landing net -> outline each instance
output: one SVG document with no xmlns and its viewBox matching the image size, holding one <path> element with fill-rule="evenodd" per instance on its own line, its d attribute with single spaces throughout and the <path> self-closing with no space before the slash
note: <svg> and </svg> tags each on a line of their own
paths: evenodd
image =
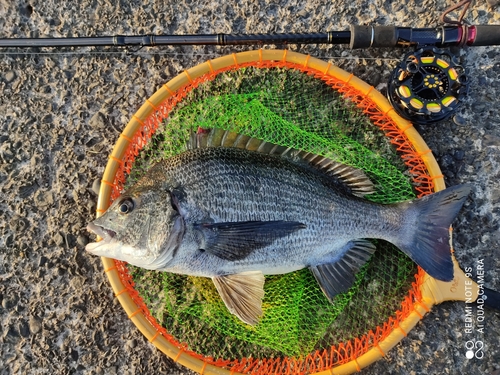
<svg viewBox="0 0 500 375">
<path fill-rule="evenodd" d="M 404 130 L 376 105 L 370 96 L 344 80 L 309 67 L 288 61 L 267 61 L 261 59 L 217 69 L 211 66 L 208 73 L 194 79 L 185 71 L 188 83 L 176 90 L 166 85 L 169 96 L 157 106 L 151 100 L 152 115 L 140 121 L 140 129 L 128 140 L 129 146 L 113 185 L 112 199 L 142 176 L 156 162 L 184 151 L 190 133 L 200 128 L 222 128 L 280 145 L 316 153 L 363 170 L 375 184 L 377 192 L 366 197 L 377 202 L 388 203 L 401 201 L 432 193 L 434 186 L 420 155 L 409 141 Z M 311 273 L 307 269 L 284 275 L 266 276 L 263 318 L 256 327 L 248 326 L 229 313 L 210 279 L 200 278 L 146 270 L 115 261 L 125 288 L 157 333 L 165 338 L 184 352 L 201 361 L 233 372 L 257 374 L 305 374 L 324 370 L 352 360 L 375 347 L 407 317 L 420 297 L 418 286 L 423 273 L 410 259 L 394 246 L 384 241 L 376 241 L 377 252 L 358 274 L 354 285 L 347 293 L 337 296 L 332 305 L 324 296 Z"/>
</svg>

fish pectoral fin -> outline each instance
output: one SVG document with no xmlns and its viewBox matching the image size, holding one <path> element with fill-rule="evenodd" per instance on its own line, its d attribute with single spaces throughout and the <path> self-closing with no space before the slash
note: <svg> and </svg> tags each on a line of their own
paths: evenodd
<svg viewBox="0 0 500 375">
<path fill-rule="evenodd" d="M 356 240 L 349 244 L 351 245 L 341 258 L 333 262 L 327 262 L 309 267 L 321 288 L 323 292 L 330 301 L 338 294 L 346 292 L 354 283 L 356 274 L 360 269 L 369 259 L 376 249 L 374 244 L 366 240 Z"/>
<path fill-rule="evenodd" d="M 201 224 L 197 224 L 197 228 L 201 230 L 204 236 L 206 242 L 204 250 L 222 259 L 232 261 L 244 259 L 251 253 L 257 249 L 270 245 L 276 240 L 306 227 L 306 225 L 299 222 L 283 221 L 248 221 L 244 222 L 234 222 Z"/>
<path fill-rule="evenodd" d="M 262 301 L 264 294 L 264 286 L 265 278 L 261 271 L 253 271 L 223 276 L 219 276 L 211 277 L 223 301 L 230 312 L 238 317 L 239 319 L 248 324 L 254 326 L 259 323 L 259 319 L 262 315 Z"/>
</svg>

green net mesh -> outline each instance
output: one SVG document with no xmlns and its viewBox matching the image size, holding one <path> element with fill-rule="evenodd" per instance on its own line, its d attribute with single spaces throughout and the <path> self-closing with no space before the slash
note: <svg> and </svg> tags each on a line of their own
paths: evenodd
<svg viewBox="0 0 500 375">
<path fill-rule="evenodd" d="M 229 313 L 210 279 L 199 278 L 145 270 L 129 266 L 135 285 L 152 314 L 171 335 L 197 353 L 215 358 L 270 358 L 284 356 L 302 357 L 310 353 L 360 336 L 386 321 L 400 306 L 414 279 L 416 267 L 403 253 L 389 243 L 378 241 L 376 253 L 357 275 L 356 283 L 347 293 L 337 296 L 332 305 L 324 296 L 309 270 L 303 270 L 284 275 L 266 276 L 265 295 L 263 302 L 264 316 L 256 327 L 246 325 Z M 371 123 L 369 117 L 324 82 L 301 72 L 286 68 L 258 68 L 249 67 L 218 74 L 214 80 L 205 82 L 189 92 L 164 121 L 151 140 L 137 157 L 126 185 L 131 185 L 159 160 L 182 152 L 191 132 L 200 128 L 222 128 L 277 144 L 319 154 L 364 170 L 375 184 L 377 192 L 368 196 L 371 200 L 387 203 L 410 199 L 415 197 L 405 164 L 383 132 Z"/>
</svg>

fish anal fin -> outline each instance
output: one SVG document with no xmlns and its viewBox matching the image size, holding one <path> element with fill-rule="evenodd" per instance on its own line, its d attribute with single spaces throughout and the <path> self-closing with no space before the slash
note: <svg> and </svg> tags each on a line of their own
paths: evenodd
<svg viewBox="0 0 500 375">
<path fill-rule="evenodd" d="M 374 244 L 365 240 L 357 240 L 350 243 L 346 252 L 338 259 L 334 261 L 328 262 L 328 256 L 326 257 L 325 262 L 309 267 L 314 276 L 326 297 L 331 301 L 338 294 L 346 292 L 354 283 L 356 274 L 360 269 L 369 259 L 376 249 Z"/>
<path fill-rule="evenodd" d="M 215 286 L 227 308 L 230 312 L 236 316 L 245 323 L 253 326 L 257 325 L 262 314 L 262 300 L 264 296 L 264 288 L 265 278 L 261 271 L 251 271 L 237 274 L 211 277 Z"/>
<path fill-rule="evenodd" d="M 276 240 L 306 227 L 305 225 L 299 222 L 283 221 L 248 221 L 244 222 L 233 222 L 217 223 L 197 224 L 196 227 L 202 232 L 205 239 L 205 245 L 204 250 L 222 259 L 233 261 L 244 259 L 254 251 L 260 248 L 270 245 Z"/>
</svg>

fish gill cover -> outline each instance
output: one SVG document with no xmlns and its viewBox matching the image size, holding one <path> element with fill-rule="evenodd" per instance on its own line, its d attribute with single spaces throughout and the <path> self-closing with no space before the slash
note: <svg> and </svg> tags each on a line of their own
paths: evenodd
<svg viewBox="0 0 500 375">
<path fill-rule="evenodd" d="M 219 358 L 270 358 L 284 356 L 304 357 L 310 353 L 360 336 L 382 324 L 397 311 L 412 284 L 417 269 L 411 260 L 394 246 L 384 241 L 376 241 L 377 252 L 358 274 L 355 285 L 346 293 L 337 296 L 332 305 L 324 296 L 310 271 L 306 269 L 284 275 L 266 276 L 263 318 L 257 326 L 251 327 L 241 322 L 226 309 L 211 280 L 142 269 L 129 266 L 135 285 L 151 313 L 166 330 L 180 342 L 186 343 L 189 349 L 208 357 Z M 377 191 L 368 198 L 378 202 L 389 203 L 415 198 L 411 178 L 401 157 L 380 128 L 372 124 L 369 117 L 342 95 L 324 82 L 294 69 L 246 67 L 225 72 L 191 90 L 163 122 L 153 137 L 136 158 L 127 183 L 129 187 L 158 161 L 182 152 L 191 132 L 200 128 L 219 128 L 236 132 L 272 143 L 316 153 L 363 170 L 374 182 Z"/>
</svg>

